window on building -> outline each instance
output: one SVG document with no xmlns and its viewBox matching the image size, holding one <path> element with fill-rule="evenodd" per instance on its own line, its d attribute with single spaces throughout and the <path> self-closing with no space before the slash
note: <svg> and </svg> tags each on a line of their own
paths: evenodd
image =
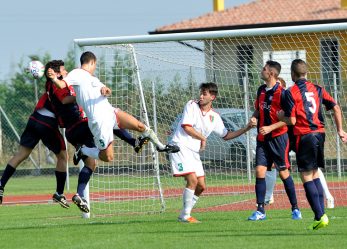
<svg viewBox="0 0 347 249">
<path fill-rule="evenodd" d="M 238 81 L 240 85 L 243 85 L 243 79 L 246 75 L 246 65 L 245 67 L 246 64 L 248 69 L 247 71 L 248 79 L 251 83 L 252 79 L 251 67 L 253 63 L 253 50 L 254 50 L 252 45 L 240 45 L 238 46 L 237 47 L 237 69 Z"/>
<path fill-rule="evenodd" d="M 334 84 L 334 73 L 336 77 L 336 84 L 339 85 L 340 83 L 340 71 L 339 52 L 339 48 L 338 41 L 335 39 L 324 39 L 320 41 L 321 51 L 321 65 L 322 79 L 324 84 L 326 88 L 332 88 Z M 333 89 L 328 89 L 331 90 Z"/>
</svg>

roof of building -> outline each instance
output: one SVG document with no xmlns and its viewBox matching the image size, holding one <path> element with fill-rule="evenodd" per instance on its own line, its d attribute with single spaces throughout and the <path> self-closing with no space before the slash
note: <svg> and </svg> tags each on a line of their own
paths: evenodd
<svg viewBox="0 0 347 249">
<path fill-rule="evenodd" d="M 191 19 L 160 27 L 150 34 L 181 32 L 206 31 L 211 30 L 224 30 L 245 28 L 285 26 L 304 24 L 343 22 L 347 21 L 347 9 L 341 8 L 341 0 L 258 0 L 244 4 L 218 12 L 213 12 Z"/>
</svg>

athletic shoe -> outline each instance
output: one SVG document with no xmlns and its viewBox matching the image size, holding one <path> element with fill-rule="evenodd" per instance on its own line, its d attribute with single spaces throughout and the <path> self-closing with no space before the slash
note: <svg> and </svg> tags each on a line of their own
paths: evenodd
<svg viewBox="0 0 347 249">
<path fill-rule="evenodd" d="M 331 197 L 326 199 L 326 204 L 328 209 L 333 209 L 335 205 L 334 204 L 334 199 L 331 195 Z"/>
<path fill-rule="evenodd" d="M 310 230 L 317 230 L 321 228 L 323 228 L 327 226 L 328 226 L 329 222 L 328 216 L 325 213 L 318 221 L 316 220 L 307 228 Z"/>
<path fill-rule="evenodd" d="M 300 210 L 298 209 L 294 209 L 292 212 L 292 219 L 294 220 L 298 220 L 302 219 L 302 215 Z"/>
<path fill-rule="evenodd" d="M 157 146 L 157 151 L 160 152 L 172 153 L 176 153 L 180 151 L 180 149 L 177 145 L 173 145 L 167 144 L 164 149 L 159 149 Z"/>
<path fill-rule="evenodd" d="M 270 205 L 274 203 L 274 198 L 272 194 L 269 200 L 265 200 L 264 204 L 266 205 Z"/>
<path fill-rule="evenodd" d="M 58 193 L 54 193 L 53 198 L 52 196 L 53 201 L 57 202 L 58 203 L 64 208 L 68 208 L 70 207 L 67 201 L 65 196 L 63 194 L 59 195 Z"/>
<path fill-rule="evenodd" d="M 178 221 L 184 223 L 201 223 L 201 221 L 200 221 L 195 218 L 191 216 L 192 217 L 187 218 L 187 219 L 179 217 L 178 216 Z"/>
<path fill-rule="evenodd" d="M 89 213 L 88 203 L 87 202 L 84 198 L 79 196 L 80 195 L 76 194 L 72 197 L 72 200 L 78 207 L 81 211 L 85 213 Z"/>
<path fill-rule="evenodd" d="M 80 144 L 76 146 L 76 151 L 74 153 L 73 157 L 73 161 L 74 165 L 78 165 L 78 164 L 80 160 L 85 158 L 86 156 L 82 153 L 81 148 L 82 150 L 82 144 L 81 146 Z"/>
<path fill-rule="evenodd" d="M 266 214 L 264 213 L 259 212 L 261 211 L 256 211 L 254 212 L 253 212 L 251 216 L 248 217 L 248 220 L 254 221 L 261 220 L 265 220 L 266 218 Z"/>
<path fill-rule="evenodd" d="M 138 153 L 142 151 L 143 146 L 149 142 L 150 140 L 150 138 L 148 137 L 143 137 L 139 136 L 136 140 L 135 142 L 135 146 L 134 149 L 136 153 Z"/>
<path fill-rule="evenodd" d="M 3 201 L 4 191 L 4 187 L 0 186 L 0 205 L 1 205 Z"/>
</svg>

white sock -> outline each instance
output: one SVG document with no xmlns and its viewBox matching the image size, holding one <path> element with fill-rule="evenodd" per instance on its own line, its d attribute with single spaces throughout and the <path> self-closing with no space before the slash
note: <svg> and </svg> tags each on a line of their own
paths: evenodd
<svg viewBox="0 0 347 249">
<path fill-rule="evenodd" d="M 165 149 L 165 145 L 162 144 L 159 140 L 157 136 L 154 132 L 153 130 L 148 127 L 146 127 L 145 131 L 141 133 L 142 137 L 149 137 L 151 141 L 152 142 L 156 145 L 155 146 L 162 150 L 163 149 Z"/>
<path fill-rule="evenodd" d="M 99 149 L 95 147 L 91 148 L 84 146 L 81 149 L 82 153 L 85 155 L 94 159 L 99 159 L 99 154 L 100 150 Z"/>
<path fill-rule="evenodd" d="M 321 184 L 323 188 L 324 194 L 326 199 L 332 198 L 332 196 L 328 188 L 328 186 L 324 175 L 320 168 L 318 168 L 318 172 Z"/>
<path fill-rule="evenodd" d="M 275 169 L 270 170 L 272 171 L 266 171 L 266 175 L 265 179 L 266 183 L 266 188 L 265 201 L 269 201 L 271 198 L 273 194 L 276 181 L 277 174 L 277 170 Z"/>
<path fill-rule="evenodd" d="M 191 211 L 193 207 L 193 202 L 194 190 L 193 190 L 186 188 L 185 188 L 183 192 L 183 208 L 180 215 L 180 218 L 186 219 L 190 217 Z"/>
<path fill-rule="evenodd" d="M 194 208 L 199 198 L 199 196 L 193 195 L 192 204 L 192 210 Z"/>
</svg>

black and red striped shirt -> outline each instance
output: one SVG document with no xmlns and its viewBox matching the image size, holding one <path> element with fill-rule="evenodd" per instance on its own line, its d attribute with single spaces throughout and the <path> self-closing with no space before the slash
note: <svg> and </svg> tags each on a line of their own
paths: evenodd
<svg viewBox="0 0 347 249">
<path fill-rule="evenodd" d="M 258 141 L 262 141 L 279 136 L 287 132 L 287 125 L 274 130 L 270 133 L 265 136 L 259 133 L 259 129 L 264 126 L 268 126 L 279 122 L 277 115 L 278 111 L 282 110 L 282 101 L 284 97 L 284 89 L 278 81 L 271 89 L 267 90 L 266 88 L 266 84 L 264 84 L 258 88 L 256 101 L 255 102 L 255 108 L 259 113 L 258 123 L 257 127 L 258 131 L 258 135 L 257 137 Z"/>
<path fill-rule="evenodd" d="M 283 107 L 284 112 L 286 117 L 296 117 L 296 123 L 294 127 L 294 135 L 304 135 L 309 133 L 318 132 L 324 132 L 324 121 L 322 113 L 322 104 L 325 105 L 327 110 L 332 109 L 336 104 L 336 102 L 325 89 L 318 85 L 308 81 L 305 79 L 298 79 L 292 87 L 286 90 L 285 95 L 285 103 Z"/>
</svg>

